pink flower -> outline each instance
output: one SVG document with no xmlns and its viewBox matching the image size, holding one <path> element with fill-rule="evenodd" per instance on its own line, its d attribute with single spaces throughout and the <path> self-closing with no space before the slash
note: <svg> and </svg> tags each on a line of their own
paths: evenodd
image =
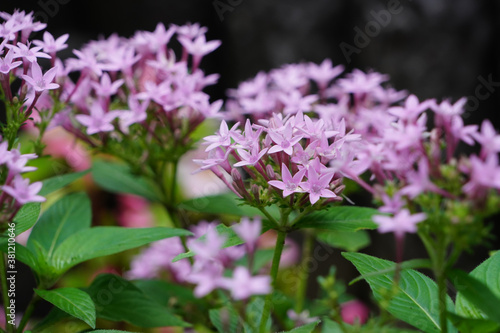
<svg viewBox="0 0 500 333">
<path fill-rule="evenodd" d="M 221 282 L 221 286 L 230 291 L 233 299 L 238 300 L 246 299 L 253 295 L 261 295 L 271 293 L 271 280 L 270 276 L 259 275 L 257 276 L 252 276 L 247 268 L 239 266 L 234 269 L 232 278 L 223 278 Z"/>
<path fill-rule="evenodd" d="M 6 55 L 2 58 L 0 56 L 0 73 L 4 74 L 8 74 L 11 70 L 21 65 L 23 61 L 13 61 L 14 57 L 14 52 L 11 50 L 9 50 Z"/>
<path fill-rule="evenodd" d="M 352 300 L 341 304 L 341 314 L 343 321 L 348 324 L 353 325 L 357 323 L 360 324 L 364 324 L 368 319 L 370 313 L 368 308 L 363 302 L 356 300 Z"/>
<path fill-rule="evenodd" d="M 285 164 L 282 164 L 281 171 L 282 169 L 282 181 L 273 180 L 268 182 L 271 185 L 283 191 L 283 197 L 287 197 L 289 195 L 293 193 L 300 193 L 305 191 L 299 186 L 307 170 L 305 168 L 297 172 L 293 177 L 288 169 Z"/>
<path fill-rule="evenodd" d="M 36 182 L 30 185 L 29 183 L 29 179 L 24 179 L 21 175 L 16 175 L 10 185 L 5 185 L 0 188 L 15 199 L 19 205 L 23 205 L 29 202 L 44 202 L 46 199 L 43 197 L 36 194 L 41 190 L 42 186 L 42 182 Z"/>
<path fill-rule="evenodd" d="M 53 81 L 57 71 L 58 70 L 54 67 L 50 69 L 43 75 L 41 69 L 37 62 L 33 62 L 31 66 L 31 76 L 27 75 L 22 75 L 22 78 L 31 86 L 32 86 L 37 93 L 40 93 L 47 90 L 51 90 L 59 88 L 59 84 L 53 83 L 51 82 Z"/>
<path fill-rule="evenodd" d="M 413 233 L 417 231 L 416 224 L 425 220 L 426 218 L 426 213 L 419 213 L 411 215 L 408 209 L 402 209 L 392 217 L 388 216 L 381 215 L 377 215 L 373 216 L 373 220 L 378 226 L 378 231 L 381 233 L 394 232 L 397 237 L 402 237 L 406 233 Z"/>
<path fill-rule="evenodd" d="M 90 135 L 101 132 L 109 132 L 114 130 L 113 120 L 118 117 L 119 114 L 116 112 L 110 112 L 106 113 L 102 107 L 99 102 L 94 102 L 90 107 L 90 115 L 76 115 L 75 117 L 78 122 L 87 127 L 87 134 Z"/>
<path fill-rule="evenodd" d="M 55 54 L 55 53 L 64 49 L 68 47 L 68 45 L 64 43 L 66 42 L 69 36 L 69 34 L 65 34 L 55 39 L 54 38 L 49 32 L 45 31 L 43 35 L 43 41 L 37 40 L 33 41 L 35 45 L 43 47 L 43 51 L 48 53 L 51 54 Z"/>
<path fill-rule="evenodd" d="M 329 187 L 334 174 L 331 172 L 322 175 L 317 172 L 313 167 L 308 168 L 307 176 L 308 178 L 306 182 L 299 183 L 300 186 L 305 192 L 309 193 L 309 196 L 311 204 L 315 204 L 321 197 L 326 198 L 334 198 L 338 196 L 330 190 Z"/>
<path fill-rule="evenodd" d="M 239 224 L 233 226 L 233 229 L 240 238 L 245 241 L 247 247 L 249 252 L 253 252 L 256 246 L 258 238 L 260 237 L 262 226 L 261 220 L 259 217 L 255 217 L 253 221 L 246 217 L 243 217 Z"/>
</svg>

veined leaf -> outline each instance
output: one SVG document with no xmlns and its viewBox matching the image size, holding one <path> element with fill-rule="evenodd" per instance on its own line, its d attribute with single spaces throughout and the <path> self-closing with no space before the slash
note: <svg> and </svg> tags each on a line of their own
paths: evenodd
<svg viewBox="0 0 500 333">
<path fill-rule="evenodd" d="M 99 227 L 93 227 L 74 234 L 68 237 L 55 251 L 51 259 L 52 266 L 56 268 L 58 272 L 63 273 L 72 266 L 90 259 L 117 253 L 147 244 L 162 239 L 178 236 L 183 236 L 192 235 L 189 231 L 182 229 L 168 228 L 164 227 L 146 228 Z"/>
<path fill-rule="evenodd" d="M 83 291 L 75 288 L 58 288 L 60 289 L 48 290 L 39 290 L 35 289 L 35 291 L 40 297 L 56 306 L 56 307 L 73 316 L 83 321 L 93 328 L 95 328 L 96 314 L 95 306 L 89 295 Z"/>
<path fill-rule="evenodd" d="M 82 192 L 69 195 L 63 197 L 51 206 L 40 218 L 37 224 L 35 224 L 28 240 L 27 247 L 34 252 L 34 241 L 38 242 L 47 253 L 50 258 L 57 247 L 67 238 L 73 234 L 81 230 L 88 229 L 91 224 L 91 204 L 86 194 Z"/>
<path fill-rule="evenodd" d="M 490 319 L 500 323 L 500 300 L 500 252 L 497 252 L 473 270 L 469 275 L 461 273 L 451 277 L 451 281 L 455 286 L 458 291 L 456 301 L 456 313 L 465 317 L 480 319 Z"/>
<path fill-rule="evenodd" d="M 399 284 L 396 288 L 397 293 L 390 298 L 387 310 L 394 316 L 427 333 L 441 333 L 439 322 L 439 304 L 436 302 L 438 290 L 436 283 L 426 276 L 414 270 L 405 270 L 400 273 L 400 279 Z M 389 273 L 366 277 L 368 275 L 381 270 L 385 270 L 393 268 L 395 264 L 392 262 L 367 255 L 359 253 L 342 253 L 343 256 L 354 264 L 358 270 L 366 279 L 372 290 L 375 297 L 378 301 L 384 300 L 384 293 L 388 292 L 394 287 L 393 283 L 394 273 Z M 453 301 L 447 296 L 447 306 L 448 310 L 453 310 Z M 448 333 L 457 331 L 449 322 Z"/>
</svg>

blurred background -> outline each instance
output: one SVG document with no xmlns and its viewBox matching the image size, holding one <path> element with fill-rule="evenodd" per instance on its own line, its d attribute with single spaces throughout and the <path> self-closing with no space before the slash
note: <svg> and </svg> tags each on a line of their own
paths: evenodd
<svg viewBox="0 0 500 333">
<path fill-rule="evenodd" d="M 496 128 L 500 129 L 500 2 L 475 0 L 360 0 L 341 1 L 321 0 L 186 0 L 182 1 L 70 0 L 1 0 L 0 11 L 12 12 L 16 8 L 34 12 L 38 20 L 48 24 L 47 30 L 56 37 L 69 32 L 69 48 L 59 55 L 63 58 L 70 57 L 72 49 L 79 48 L 89 40 L 116 33 L 129 38 L 138 30 L 153 30 L 158 22 L 181 25 L 187 22 L 197 22 L 209 28 L 207 38 L 222 40 L 222 46 L 202 60 L 202 68 L 208 73 L 220 73 L 219 84 L 206 90 L 215 99 L 224 98 L 227 89 L 234 88 L 241 82 L 254 76 L 260 71 L 267 71 L 287 63 L 310 61 L 318 63 L 329 57 L 334 64 L 343 64 L 349 71 L 356 67 L 364 71 L 373 70 L 390 75 L 392 85 L 399 90 L 407 90 L 422 99 L 432 98 L 456 100 L 465 95 L 468 99 L 465 116 L 465 123 L 478 123 L 489 117 Z M 392 236 L 373 233 L 374 239 L 367 253 L 393 260 Z M 355 269 L 334 252 L 331 259 L 339 267 L 338 271 L 347 280 L 356 276 Z M 422 257 L 420 242 L 409 239 L 406 248 L 406 258 Z M 462 259 L 463 269 L 470 270 L 480 257 L 485 258 L 488 248 L 477 252 L 474 260 Z M 357 284 L 359 298 L 367 297 L 367 287 Z M 317 273 L 323 274 L 328 271 L 329 264 L 323 261 Z M 369 199 L 356 198 L 358 204 L 369 203 Z M 499 235 L 498 225 L 492 232 Z"/>
<path fill-rule="evenodd" d="M 60 57 L 69 56 L 72 48 L 78 48 L 89 40 L 115 33 L 129 38 L 137 30 L 153 30 L 159 21 L 167 25 L 199 22 L 209 28 L 208 38 L 222 40 L 222 46 L 204 59 L 203 67 L 208 73 L 221 73 L 220 83 L 210 91 L 214 98 L 222 98 L 226 90 L 253 76 L 262 70 L 266 71 L 284 64 L 305 61 L 321 62 L 324 58 L 331 58 L 334 64 L 344 64 L 348 70 L 356 68 L 390 74 L 392 85 L 398 89 L 406 89 L 421 98 L 450 98 L 455 100 L 463 96 L 469 96 L 467 122 L 477 122 L 486 117 L 493 118 L 494 125 L 499 128 L 500 84 L 500 5 L 499 1 L 453 0 L 362 0 L 340 1 L 318 0 L 203 0 L 165 1 L 145 0 L 141 1 L 95 0 L 80 1 L 74 0 L 1 0 L 0 10 L 11 11 L 16 8 L 34 12 L 38 20 L 48 24 L 48 29 L 55 37 L 70 32 L 69 47 Z"/>
</svg>

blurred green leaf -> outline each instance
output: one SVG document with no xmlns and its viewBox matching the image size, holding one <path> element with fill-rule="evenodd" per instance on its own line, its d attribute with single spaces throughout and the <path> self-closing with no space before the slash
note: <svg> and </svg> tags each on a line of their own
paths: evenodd
<svg viewBox="0 0 500 333">
<path fill-rule="evenodd" d="M 46 196 L 64 187 L 77 180 L 85 175 L 91 171 L 89 169 L 84 171 L 61 175 L 59 175 L 46 179 L 42 181 L 43 185 L 42 189 L 40 190 L 39 195 Z"/>
<path fill-rule="evenodd" d="M 302 218 L 293 225 L 294 229 L 310 228 L 327 230 L 346 231 L 352 232 L 364 229 L 376 229 L 377 225 L 372 220 L 372 215 L 380 214 L 376 209 L 364 207 L 346 206 L 338 206 L 336 207 L 332 207 L 327 210 L 319 211 L 308 214 Z"/>
<path fill-rule="evenodd" d="M 111 274 L 102 274 L 97 277 L 86 291 L 94 301 L 96 308 L 98 318 L 114 321 L 124 321 L 137 326 L 146 328 L 170 326 L 177 326 L 186 327 L 191 326 L 175 315 L 167 308 L 149 297 L 130 282 L 118 276 Z"/>
<path fill-rule="evenodd" d="M 319 321 L 315 321 L 317 322 L 309 323 L 309 324 L 298 327 L 286 332 L 287 333 L 312 333 L 316 327 L 321 322 Z"/>
<path fill-rule="evenodd" d="M 119 163 L 109 162 L 102 160 L 95 160 L 92 167 L 92 175 L 94 180 L 98 185 L 107 190 L 114 193 L 127 193 L 137 195 L 148 199 L 152 201 L 161 201 L 161 195 L 154 184 L 146 178 L 133 174 L 128 166 Z"/>
<path fill-rule="evenodd" d="M 484 319 L 468 318 L 457 315 L 453 313 L 448 313 L 448 316 L 453 323 L 456 328 L 462 333 L 492 333 L 500 331 L 500 324 L 493 321 Z"/>
<path fill-rule="evenodd" d="M 334 230 L 329 230 L 327 231 L 322 231 L 317 234 L 318 240 L 335 248 L 346 250 L 351 252 L 355 252 L 363 248 L 367 247 L 370 243 L 370 238 L 367 232 L 363 230 L 360 230 L 355 232 Z"/>
<path fill-rule="evenodd" d="M 492 257 L 475 269 L 470 275 L 460 270 L 452 270 L 448 276 L 450 280 L 458 291 L 456 303 L 456 310 L 458 314 L 466 317 L 480 319 L 489 319 L 500 324 L 500 297 L 498 295 L 500 290 L 496 289 L 500 284 L 500 254 Z M 484 282 L 475 276 L 482 276 L 485 280 Z M 491 280 L 491 285 L 486 283 Z M 488 274 L 496 274 L 491 277 Z"/>
<path fill-rule="evenodd" d="M 212 323 L 216 328 L 219 333 L 238 333 L 238 326 L 239 318 L 238 314 L 235 309 L 231 306 L 226 306 L 221 308 L 215 309 L 211 309 L 209 312 L 209 318 Z"/>
</svg>

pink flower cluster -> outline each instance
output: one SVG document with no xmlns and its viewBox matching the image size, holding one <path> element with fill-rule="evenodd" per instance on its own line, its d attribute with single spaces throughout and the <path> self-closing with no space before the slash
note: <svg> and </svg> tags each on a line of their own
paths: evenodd
<svg viewBox="0 0 500 333">
<path fill-rule="evenodd" d="M 219 131 L 214 135 L 204 138 L 209 154 L 207 159 L 196 161 L 201 164 L 201 170 L 210 169 L 224 181 L 239 196 L 260 204 L 260 200 L 279 193 L 278 198 L 290 197 L 290 203 L 296 202 L 300 206 L 308 199 L 312 205 L 322 198 L 329 200 L 342 200 L 338 195 L 342 190 L 341 179 L 346 173 L 352 173 L 353 155 L 349 153 L 357 143 L 359 136 L 346 131 L 345 121 L 325 123 L 322 119 L 313 119 L 299 111 L 293 115 L 274 114 L 272 118 L 267 120 L 261 119 L 258 124 L 253 124 L 248 119 L 242 132 L 238 127 L 238 123 L 229 129 L 225 121 L 222 121 Z M 245 171 L 253 180 L 253 187 L 246 185 L 241 175 Z M 227 175 L 231 175 L 232 183 L 227 179 Z"/>
<path fill-rule="evenodd" d="M 18 149 L 8 149 L 8 142 L 4 141 L 0 138 L 0 222 L 10 221 L 15 214 L 19 209 L 23 205 L 30 202 L 41 202 L 46 201 L 44 197 L 37 195 L 43 186 L 41 182 L 30 183 L 29 179 L 23 178 L 21 174 L 27 172 L 36 170 L 36 168 L 31 166 L 27 166 L 28 161 L 37 157 L 35 154 L 21 154 Z"/>
<path fill-rule="evenodd" d="M 269 73 L 260 73 L 253 79 L 242 83 L 237 89 L 229 91 L 230 98 L 226 104 L 225 120 L 242 121 L 247 117 L 254 121 L 247 120 L 244 131 L 239 130 L 239 123 L 230 128 L 224 121 L 216 134 L 205 138 L 209 155 L 207 159 L 199 161 L 203 169 L 210 169 L 225 181 L 231 189 L 249 201 L 255 201 L 258 191 L 251 191 L 253 198 L 246 188 L 270 186 L 281 191 L 283 197 L 307 194 L 312 205 L 322 198 L 337 199 L 332 185 L 342 177 L 348 177 L 356 181 L 383 203 L 380 212 L 394 214 L 394 218 L 386 216 L 375 217 L 381 232 L 395 232 L 399 234 L 416 231 L 415 225 L 426 218 L 425 214 L 411 215 L 406 204 L 422 194 L 434 192 L 443 198 L 467 200 L 477 207 L 483 205 L 491 190 L 500 191 L 500 167 L 497 159 L 500 148 L 500 136 L 489 121 L 485 120 L 480 128 L 476 125 L 465 125 L 461 117 L 466 100 L 462 98 L 454 104 L 447 100 L 440 103 L 434 100 L 419 101 L 414 95 L 385 86 L 388 77 L 378 73 L 355 70 L 341 78 L 342 66 L 333 67 L 331 61 L 326 60 L 320 65 L 310 63 L 286 65 Z M 481 147 L 481 154 L 457 158 L 457 148 L 460 142 L 470 145 L 478 143 Z M 243 182 L 237 167 L 243 168 L 252 180 L 247 187 Z M 368 171 L 372 185 L 359 176 Z M 432 114 L 434 121 L 434 128 L 427 125 Z M 224 171 L 232 176 L 232 183 L 224 175 Z M 257 180 L 256 174 L 265 181 Z"/>
<path fill-rule="evenodd" d="M 229 291 L 233 299 L 238 300 L 246 299 L 253 295 L 267 294 L 271 291 L 270 276 L 252 276 L 248 268 L 235 265 L 235 261 L 242 258 L 246 254 L 252 257 L 256 249 L 257 240 L 261 232 L 261 221 L 257 219 L 251 220 L 247 218 L 243 218 L 240 223 L 234 226 L 234 231 L 245 242 L 245 246 L 236 246 L 223 248 L 227 238 L 216 231 L 216 222 L 208 223 L 202 220 L 194 229 L 194 237 L 187 240 L 187 246 L 195 254 L 192 266 L 187 259 L 171 262 L 177 255 L 185 252 L 179 238 L 158 241 L 132 260 L 130 271 L 125 274 L 131 279 L 144 278 L 153 278 L 158 276 L 163 272 L 169 272 L 174 281 L 195 284 L 194 294 L 198 297 L 203 297 L 219 287 Z M 225 274 L 228 269 L 234 269 L 231 278 Z"/>
<path fill-rule="evenodd" d="M 174 136 L 174 140 L 180 141 L 195 129 L 205 118 L 216 116 L 222 104 L 221 100 L 211 103 L 208 95 L 202 91 L 207 86 L 217 82 L 219 76 L 215 74 L 206 76 L 198 66 L 203 57 L 221 45 L 219 41 L 206 41 L 205 33 L 207 29 L 198 25 L 170 26 L 167 30 L 161 22 L 153 32 L 140 31 L 128 39 L 113 35 L 108 38 L 90 42 L 80 50 L 73 51 L 77 58 L 68 59 L 63 70 L 66 74 L 79 71 L 80 75 L 76 83 L 66 80 L 64 86 L 66 100 L 75 105 L 76 121 L 85 128 L 86 134 L 90 136 L 99 133 L 114 132 L 113 138 L 135 134 L 130 128 L 135 124 L 140 124 L 152 134 L 156 128 L 167 128 Z M 66 129 L 82 137 L 79 127 L 63 116 L 59 121 Z M 183 54 L 180 60 L 176 59 L 176 55 L 170 47 L 174 34 L 183 48 Z M 173 139 L 167 136 L 164 141 Z"/>
<path fill-rule="evenodd" d="M 66 48 L 67 34 L 55 39 L 49 32 L 44 32 L 42 40 L 29 41 L 29 37 L 32 32 L 44 30 L 46 24 L 34 21 L 33 13 L 27 13 L 17 10 L 12 14 L 0 11 L 0 18 L 4 20 L 0 22 L 0 84 L 6 98 L 11 104 L 17 100 L 23 103 L 22 110 L 27 118 L 33 111 L 35 107 L 39 110 L 52 108 L 54 100 L 49 91 L 59 89 L 60 85 L 54 81 L 60 76 L 62 68 L 61 63 L 56 57 L 56 52 Z M 51 67 L 44 73 L 38 62 L 41 59 L 50 59 Z M 11 84 L 13 77 L 19 78 L 21 82 L 17 91 L 13 91 Z"/>
</svg>

